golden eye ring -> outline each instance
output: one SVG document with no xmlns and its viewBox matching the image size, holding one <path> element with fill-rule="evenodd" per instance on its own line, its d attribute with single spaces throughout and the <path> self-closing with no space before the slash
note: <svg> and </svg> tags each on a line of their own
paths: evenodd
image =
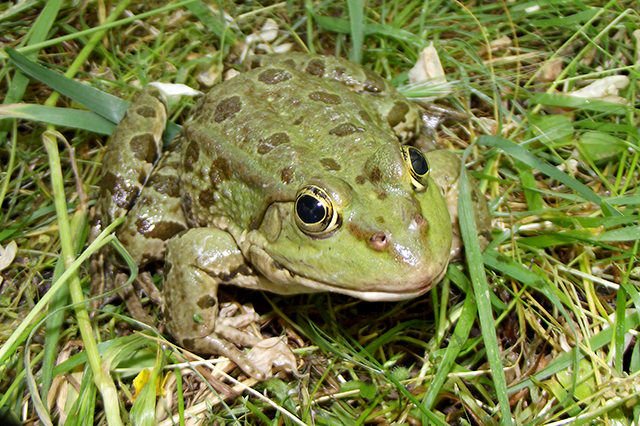
<svg viewBox="0 0 640 426">
<path fill-rule="evenodd" d="M 307 185 L 300 189 L 295 201 L 295 217 L 298 227 L 305 233 L 314 236 L 320 236 L 326 234 L 335 230 L 340 225 L 339 215 L 335 208 L 332 200 L 323 188 L 313 185 Z"/>
<path fill-rule="evenodd" d="M 425 155 L 418 149 L 412 146 L 402 145 L 402 152 L 403 158 L 409 170 L 412 184 L 417 192 L 422 192 L 426 190 L 428 183 L 430 173 L 430 169 L 428 161 Z"/>
</svg>

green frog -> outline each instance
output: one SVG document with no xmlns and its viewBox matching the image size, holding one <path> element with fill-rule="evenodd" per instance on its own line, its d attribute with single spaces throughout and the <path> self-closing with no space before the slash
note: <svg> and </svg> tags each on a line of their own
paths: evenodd
<svg viewBox="0 0 640 426">
<path fill-rule="evenodd" d="M 262 57 L 257 67 L 216 86 L 198 102 L 179 136 L 162 152 L 162 137 L 166 119 L 165 101 L 159 90 L 149 87 L 140 94 L 116 129 L 104 155 L 99 208 L 103 225 L 126 215 L 116 234 L 139 266 L 163 263 L 162 295 L 149 285 L 148 295 L 162 304 L 167 328 L 179 344 L 198 353 L 226 355 L 250 376 L 263 377 L 236 346 L 256 343 L 226 319 L 219 318 L 218 286 L 224 284 L 288 295 L 326 291 L 340 293 L 370 301 L 394 301 L 421 296 L 441 280 L 450 261 L 460 254 L 461 242 L 457 235 L 457 186 L 461 165 L 456 155 L 444 149 L 425 153 L 411 144 L 421 132 L 422 109 L 402 96 L 384 79 L 359 65 L 340 58 L 300 53 Z M 472 191 L 481 241 L 488 241 L 490 218 L 485 198 L 473 184 Z"/>
</svg>

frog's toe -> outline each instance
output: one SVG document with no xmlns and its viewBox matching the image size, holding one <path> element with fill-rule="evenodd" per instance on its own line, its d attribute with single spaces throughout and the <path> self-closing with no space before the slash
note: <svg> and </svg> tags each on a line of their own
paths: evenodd
<svg viewBox="0 0 640 426">
<path fill-rule="evenodd" d="M 225 339 L 213 333 L 205 337 L 190 339 L 184 339 L 182 343 L 184 346 L 197 353 L 215 353 L 226 357 L 235 364 L 246 374 L 260 381 L 266 380 L 266 375 L 255 366 L 236 346 Z"/>
</svg>

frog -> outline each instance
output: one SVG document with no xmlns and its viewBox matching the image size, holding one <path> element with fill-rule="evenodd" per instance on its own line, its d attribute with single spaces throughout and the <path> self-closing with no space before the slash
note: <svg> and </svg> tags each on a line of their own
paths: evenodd
<svg viewBox="0 0 640 426">
<path fill-rule="evenodd" d="M 220 314 L 218 287 L 228 285 L 286 295 L 322 292 L 338 293 L 369 301 L 397 301 L 421 296 L 441 281 L 450 262 L 459 259 L 462 247 L 457 216 L 458 183 L 462 168 L 459 156 L 446 149 L 424 152 L 412 143 L 420 136 L 424 109 L 404 97 L 385 79 L 365 67 L 339 57 L 303 53 L 261 56 L 248 71 L 217 85 L 199 99 L 178 136 L 163 150 L 163 134 L 167 120 L 166 101 L 160 90 L 149 85 L 139 94 L 114 132 L 104 154 L 98 208 L 98 228 L 125 217 L 115 234 L 142 271 L 161 265 L 162 291 L 156 289 L 147 271 L 137 278 L 150 298 L 161 305 L 167 329 L 179 345 L 195 353 L 225 355 L 250 377 L 264 378 L 238 347 L 254 345 L 256 340 Z M 484 248 L 490 231 L 490 215 L 485 198 L 471 178 L 471 189 L 479 238 Z M 122 261 L 111 259 L 115 269 L 127 270 Z"/>
</svg>

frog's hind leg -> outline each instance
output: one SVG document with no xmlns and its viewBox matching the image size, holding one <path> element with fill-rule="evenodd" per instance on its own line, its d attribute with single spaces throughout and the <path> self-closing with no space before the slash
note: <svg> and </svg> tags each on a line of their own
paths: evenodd
<svg viewBox="0 0 640 426">
<path fill-rule="evenodd" d="M 142 189 L 134 207 L 130 210 L 122 226 L 118 229 L 117 237 L 127 249 L 136 264 L 142 267 L 164 261 L 167 243 L 173 236 L 187 228 L 187 224 L 183 210 L 179 190 L 179 180 L 177 172 L 177 167 L 179 163 L 179 154 L 174 150 L 170 150 L 165 153 L 156 166 Z M 121 294 L 132 316 L 137 319 L 149 324 L 149 318 L 142 306 L 137 293 L 131 285 L 122 290 Z M 151 277 L 151 271 L 143 269 L 135 281 L 135 287 L 143 291 L 157 305 L 162 305 L 162 298 Z"/>
<path fill-rule="evenodd" d="M 252 346 L 262 339 L 244 332 L 219 316 L 219 306 L 217 292 L 219 284 L 237 284 L 241 282 L 243 286 L 248 286 L 265 278 L 255 275 L 246 262 L 234 239 L 225 231 L 214 228 L 193 228 L 175 237 L 169 241 L 165 258 L 163 293 L 165 305 L 165 317 L 168 329 L 177 341 L 186 348 L 200 354 L 219 354 L 227 357 L 250 376 L 260 379 L 264 376 L 235 345 Z M 254 321 L 259 318 L 254 314 Z"/>
<path fill-rule="evenodd" d="M 166 109 L 164 96 L 158 89 L 148 86 L 136 98 L 114 131 L 102 159 L 101 204 L 101 213 L 103 220 L 109 223 L 125 214 L 135 202 L 149 174 L 160 157 L 163 143 L 162 137 L 166 123 Z"/>
<path fill-rule="evenodd" d="M 144 270 L 145 265 L 150 265 L 163 260 L 167 241 L 177 233 L 186 229 L 187 225 L 180 198 L 178 170 L 180 159 L 176 148 L 168 150 L 156 161 L 162 142 L 162 133 L 166 119 L 161 95 L 154 93 L 152 89 L 144 89 L 117 129 L 103 161 L 106 169 L 103 175 L 107 189 L 104 189 L 102 210 L 110 220 L 127 213 L 125 221 L 118 229 L 116 235 L 133 259 L 134 263 L 140 266 L 142 271 L 135 281 L 135 287 L 145 292 L 154 303 L 162 305 L 162 298 L 151 277 L 152 271 Z M 134 286 L 126 286 L 118 292 L 133 317 L 152 326 L 153 320 L 145 313 Z M 111 270 L 106 272 L 117 286 L 127 281 L 115 269 L 126 270 L 126 264 L 111 253 Z M 126 146 L 121 140 L 125 131 L 132 131 Z M 117 150 L 134 152 L 116 153 Z M 112 181 L 120 182 L 116 185 L 111 185 Z M 110 162 L 121 162 L 114 165 Z"/>
<path fill-rule="evenodd" d="M 164 97 L 156 88 L 148 87 L 138 95 L 115 130 L 104 153 L 103 159 L 100 201 L 97 206 L 93 221 L 90 237 L 92 242 L 106 225 L 125 215 L 134 203 L 139 195 L 150 171 L 160 156 L 162 145 L 162 137 L 166 122 L 166 112 Z M 111 248 L 106 247 L 91 258 L 92 296 L 102 295 L 106 290 L 112 289 L 116 282 L 114 266 L 109 263 L 113 253 Z M 99 298 L 91 303 L 94 309 L 98 307 Z"/>
</svg>

